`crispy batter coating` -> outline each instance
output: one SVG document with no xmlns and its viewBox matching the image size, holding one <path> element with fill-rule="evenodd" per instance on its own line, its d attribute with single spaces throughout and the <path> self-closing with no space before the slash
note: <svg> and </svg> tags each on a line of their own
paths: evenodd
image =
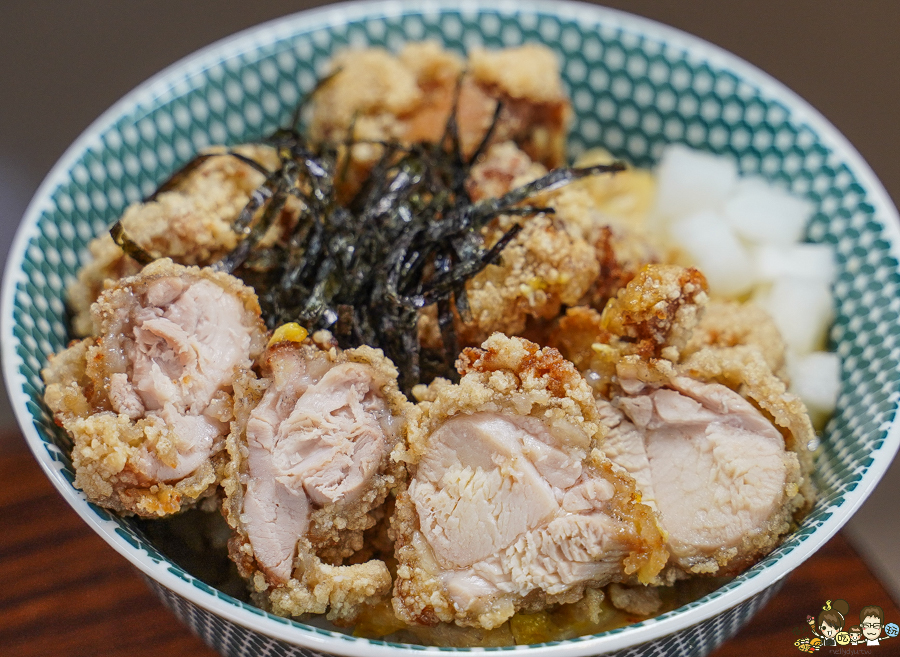
<svg viewBox="0 0 900 657">
<path fill-rule="evenodd" d="M 547 337 L 548 345 L 557 349 L 582 372 L 590 370 L 598 371 L 603 362 L 597 359 L 596 351 L 601 348 L 607 349 L 614 336 L 605 328 L 601 313 L 589 306 L 576 306 L 567 309 L 564 315 L 557 320 Z M 604 381 L 608 383 L 609 378 L 614 375 L 614 368 L 606 367 Z M 614 362 L 610 361 L 609 365 L 614 367 Z M 592 384 L 598 383 L 592 380 Z"/>
<path fill-rule="evenodd" d="M 467 283 L 466 289 L 472 316 L 472 322 L 457 321 L 457 335 L 462 345 L 479 344 L 494 332 L 516 335 L 522 333 L 530 319 L 551 319 L 557 316 L 563 306 L 577 303 L 597 277 L 599 268 L 594 251 L 587 243 L 571 237 L 551 216 L 539 216 L 529 221 L 519 235 L 503 250 L 499 264 L 490 265 Z M 420 333 L 426 345 L 439 344 L 439 331 L 434 310 L 421 314 Z"/>
<path fill-rule="evenodd" d="M 785 359 L 785 345 L 779 331 L 771 317 L 764 309 L 752 302 L 742 303 L 734 301 L 711 300 L 707 305 L 699 323 L 695 328 L 683 352 L 683 356 L 687 357 L 707 346 L 720 347 L 731 347 L 741 345 L 757 348 L 771 371 L 787 383 L 787 375 Z"/>
<path fill-rule="evenodd" d="M 547 173 L 547 168 L 532 159 L 512 142 L 505 142 L 492 144 L 477 163 L 471 168 L 466 184 L 467 191 L 474 202 L 487 198 L 497 198 L 511 190 L 539 178 Z"/>
<path fill-rule="evenodd" d="M 599 231 L 606 227 L 612 227 L 618 233 L 628 236 L 638 251 L 649 256 L 653 253 L 654 238 L 647 228 L 655 196 L 655 180 L 650 170 L 630 167 L 613 175 L 597 175 L 575 181 L 547 195 L 549 203 L 556 211 L 558 217 L 566 223 L 572 233 L 592 243 L 600 237 Z M 590 166 L 598 164 L 612 164 L 615 160 L 611 154 L 601 149 L 593 149 L 581 155 L 575 162 L 575 166 Z"/>
<path fill-rule="evenodd" d="M 577 304 L 596 284 L 601 268 L 595 248 L 584 240 L 568 231 L 565 224 L 552 215 L 541 215 L 526 220 L 522 231 L 504 250 L 498 264 L 488 266 L 465 285 L 473 321 L 464 323 L 458 314 L 454 317 L 457 338 L 463 346 L 477 346 L 494 332 L 516 335 L 522 334 L 530 322 L 554 319 L 563 306 Z M 542 175 L 547 169 L 532 160 L 511 142 L 504 142 L 490 147 L 481 161 L 473 167 L 467 185 L 474 200 L 499 196 Z M 441 344 L 436 308 L 430 307 L 421 313 L 419 328 L 420 339 L 427 348 L 438 349 Z M 502 215 L 483 231 L 486 245 L 494 244 L 518 219 Z"/>
<path fill-rule="evenodd" d="M 574 237 L 583 239 L 595 248 L 601 272 L 583 301 L 600 311 L 638 272 L 644 265 L 661 261 L 666 251 L 655 240 L 648 221 L 655 194 L 655 180 L 649 170 L 631 167 L 613 175 L 597 175 L 575 181 L 535 200 L 554 208 L 556 217 Z M 575 162 L 576 167 L 611 163 L 615 160 L 609 153 L 600 149 L 594 149 L 585 153 Z"/>
<path fill-rule="evenodd" d="M 639 617 L 649 617 L 658 614 L 663 604 L 657 587 L 646 586 L 626 586 L 616 583 L 612 583 L 607 588 L 610 602 L 617 608 Z"/>
<path fill-rule="evenodd" d="M 429 451 L 433 435 L 451 419 L 481 414 L 495 414 L 537 419 L 557 435 L 568 435 L 575 441 L 586 435 L 590 446 L 602 443 L 602 432 L 591 390 L 571 364 L 554 349 L 542 349 L 525 339 L 493 334 L 480 349 L 465 349 L 456 364 L 463 377 L 457 386 L 441 379 L 415 392 L 422 399 L 411 416 L 407 453 L 403 457 L 409 464 L 412 480 Z M 394 591 L 394 609 L 400 618 L 411 624 L 433 625 L 441 621 L 486 628 L 498 627 L 518 610 L 534 611 L 556 603 L 573 602 L 581 598 L 586 587 L 600 586 L 607 582 L 585 581 L 550 592 L 537 586 L 524 596 L 514 593 L 497 594 L 490 606 L 461 608 L 443 582 L 441 567 L 427 540 L 409 488 L 399 493 L 392 523 L 398 568 Z M 614 471 L 611 463 L 596 449 L 588 449 L 583 466 L 586 479 L 597 478 L 612 485 L 609 513 L 622 523 L 619 536 L 626 548 L 616 569 L 621 579 L 652 580 L 668 558 L 652 511 L 635 497 L 633 480 L 624 473 Z"/>
<path fill-rule="evenodd" d="M 163 254 L 181 264 L 203 266 L 211 263 L 234 248 L 240 238 L 232 229 L 232 224 L 247 203 L 251 193 L 264 182 L 264 175 L 232 156 L 210 157 L 189 174 L 172 189 L 162 193 L 154 201 L 134 203 L 128 207 L 121 218 L 122 225 L 133 240 L 152 254 Z M 92 260 L 82 268 L 68 291 L 70 305 L 74 313 L 73 330 L 79 336 L 91 335 L 90 307 L 105 287 L 125 276 L 136 274 L 142 268 L 115 244 L 107 232 L 89 243 Z M 253 159 L 273 171 L 279 166 L 274 148 L 254 144 L 235 147 L 235 151 Z M 293 199 L 282 214 L 281 222 L 289 222 L 297 210 Z M 224 151 L 220 146 L 208 152 Z"/>
<path fill-rule="evenodd" d="M 269 346 L 262 359 L 262 377 L 258 378 L 249 371 L 236 384 L 236 419 L 227 440 L 228 461 L 222 483 L 225 494 L 222 510 L 235 535 L 229 542 L 229 552 L 241 575 L 248 580 L 254 600 L 261 606 L 279 615 L 298 616 L 308 613 L 326 614 L 330 620 L 346 623 L 353 620 L 364 606 L 373 604 L 390 594 L 392 580 L 384 562 L 374 558 L 359 558 L 365 548 L 364 533 L 385 520 L 385 505 L 390 493 L 405 479 L 405 466 L 390 455 L 393 448 L 402 449 L 405 418 L 412 406 L 397 387 L 395 366 L 378 350 L 366 346 L 341 352 L 333 346 L 322 348 L 327 342 L 321 335 L 302 343 L 282 342 Z M 387 403 L 394 418 L 395 434 L 384 434 L 389 443 L 374 476 L 364 484 L 363 491 L 351 499 L 312 505 L 305 534 L 294 537 L 296 548 L 290 577 L 284 580 L 274 576 L 257 557 L 248 530 L 245 502 L 251 466 L 247 429 L 251 416 L 268 390 L 279 390 L 280 399 L 274 403 L 287 416 L 308 383 L 290 393 L 291 377 L 298 376 L 294 364 L 298 358 L 307 363 L 308 376 L 318 377 L 339 364 L 358 363 L 372 369 L 381 396 Z M 362 556 L 371 556 L 370 549 Z"/>
<path fill-rule="evenodd" d="M 599 395 L 608 396 L 618 362 L 623 356 L 635 354 L 644 359 L 666 358 L 677 362 L 701 317 L 708 298 L 705 278 L 697 269 L 651 264 L 644 267 L 605 307 L 602 314 L 591 308 L 583 307 L 569 308 L 548 337 L 548 343 L 557 348 L 583 372 L 589 372 L 589 381 Z"/>
<path fill-rule="evenodd" d="M 144 408 L 123 392 L 122 381 L 131 380 L 133 363 L 128 355 L 134 341 L 133 326 L 139 322 L 136 317 L 147 310 L 141 306 L 155 283 L 172 278 L 191 284 L 199 282 L 218 288 L 234 299 L 242 314 L 238 321 L 250 335 L 249 349 L 236 367 L 249 367 L 252 359 L 261 352 L 265 329 L 260 318 L 260 310 L 254 292 L 232 276 L 194 267 L 181 267 L 164 258 L 149 265 L 139 274 L 121 280 L 104 292 L 90 310 L 97 336 L 73 343 L 69 348 L 50 359 L 50 364 L 42 373 L 46 384 L 45 401 L 54 414 L 56 422 L 67 431 L 73 442 L 72 458 L 76 472 L 75 486 L 83 490 L 92 502 L 117 511 L 149 517 L 169 515 L 195 503 L 201 496 L 212 493 L 221 476 L 225 462 L 224 437 L 212 439 L 208 455 L 193 471 L 174 480 L 158 480 L 147 471 L 170 472 L 166 468 L 176 469 L 195 438 L 156 414 L 144 414 Z M 227 423 L 231 418 L 233 407 L 230 382 L 217 389 L 202 412 L 214 423 Z"/>
<path fill-rule="evenodd" d="M 139 273 L 141 265 L 125 254 L 107 232 L 91 241 L 88 245 L 90 256 L 89 262 L 79 270 L 76 280 L 72 282 L 67 291 L 69 304 L 72 311 L 72 331 L 77 336 L 87 336 L 92 334 L 93 330 L 90 308 L 105 288 L 118 280 Z"/>
<path fill-rule="evenodd" d="M 684 268 L 673 265 L 647 265 L 638 274 L 603 310 L 601 321 L 605 330 L 618 337 L 618 342 L 629 345 L 624 349 L 628 353 L 636 353 L 646 357 L 661 356 L 666 349 L 672 354 L 684 348 L 698 321 L 708 297 L 705 277 L 695 268 Z"/>
<path fill-rule="evenodd" d="M 657 257 L 640 228 L 652 195 L 646 191 L 649 172 L 629 170 L 615 175 L 598 175 L 574 182 L 557 191 L 537 197 L 533 202 L 555 208 L 556 214 L 526 220 L 524 230 L 505 250 L 498 265 L 488 267 L 466 284 L 473 320 L 465 323 L 456 315 L 456 332 L 461 344 L 471 346 L 479 344 L 494 331 L 521 336 L 527 329 L 540 330 L 541 323 L 556 318 L 563 307 L 586 303 L 601 310 L 648 262 L 653 262 Z M 505 142 L 492 146 L 471 172 L 467 183 L 473 199 L 498 196 L 543 174 L 544 170 L 513 144 Z M 420 323 L 420 335 L 426 347 L 437 348 L 441 343 L 435 308 L 424 311 Z M 517 219 L 501 215 L 485 232 L 486 244 L 494 242 Z M 583 164 L 593 164 L 610 161 L 608 155 L 593 154 Z M 624 197 L 634 199 L 617 207 L 615 200 Z"/>
<path fill-rule="evenodd" d="M 500 51 L 474 50 L 467 61 L 431 42 L 407 44 L 397 56 L 376 48 L 341 53 L 333 59 L 333 70 L 340 70 L 316 94 L 309 130 L 314 141 L 344 142 L 351 128 L 357 141 L 437 142 L 443 135 L 453 103 L 459 77 L 465 72 L 459 91 L 457 115 L 461 148 L 466 157 L 473 153 L 490 127 L 498 101 L 503 104 L 492 142 L 514 141 L 534 160 L 552 168 L 564 162 L 565 137 L 570 111 L 559 76 L 557 59 L 549 49 L 534 44 Z M 381 152 L 376 143 L 360 143 L 353 146 L 347 184 L 351 192 L 357 188 Z"/>
</svg>

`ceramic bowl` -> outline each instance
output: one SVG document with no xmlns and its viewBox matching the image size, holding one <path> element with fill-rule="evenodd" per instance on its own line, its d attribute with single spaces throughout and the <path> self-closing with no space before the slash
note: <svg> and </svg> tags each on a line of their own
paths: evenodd
<svg viewBox="0 0 900 657">
<path fill-rule="evenodd" d="M 536 41 L 557 51 L 574 110 L 571 156 L 598 144 L 640 166 L 652 166 L 666 144 L 677 142 L 734 158 L 744 173 L 757 174 L 813 202 L 816 211 L 806 238 L 834 245 L 840 270 L 834 290 L 836 317 L 829 340 L 842 359 L 842 387 L 838 408 L 824 432 L 816 470 L 822 498 L 800 528 L 767 558 L 715 592 L 670 613 L 611 632 L 550 644 L 492 650 L 564 657 L 610 653 L 618 655 L 705 655 L 730 637 L 775 593 L 786 576 L 837 532 L 872 490 L 897 451 L 900 434 L 895 416 L 900 386 L 900 223 L 885 191 L 855 149 L 814 109 L 772 78 L 722 50 L 676 30 L 620 12 L 575 3 L 516 0 L 487 9 L 470 2 L 395 2 L 349 3 L 294 15 L 251 29 L 196 53 L 152 78 L 106 112 L 72 145 L 41 186 L 26 214 L 8 260 L 2 299 L 2 341 L 4 373 L 21 428 L 48 477 L 82 518 L 143 574 L 160 598 L 213 648 L 227 655 L 308 655 L 315 652 L 368 657 L 400 657 L 449 651 L 354 638 L 271 615 L 207 585 L 168 559 L 134 523 L 94 506 L 75 487 L 66 442 L 42 404 L 41 367 L 68 342 L 64 289 L 85 261 L 88 240 L 106 230 L 128 204 L 151 192 L 169 173 L 206 145 L 254 140 L 286 122 L 295 103 L 312 86 L 336 50 L 377 44 L 394 50 L 409 40 L 434 39 L 457 51 L 474 46 L 501 47 Z"/>
</svg>

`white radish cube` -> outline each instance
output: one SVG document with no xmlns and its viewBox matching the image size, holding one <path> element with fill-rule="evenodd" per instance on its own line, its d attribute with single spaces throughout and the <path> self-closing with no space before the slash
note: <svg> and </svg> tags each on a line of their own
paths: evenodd
<svg viewBox="0 0 900 657">
<path fill-rule="evenodd" d="M 809 201 L 794 196 L 758 178 L 748 178 L 740 181 L 731 197 L 725 202 L 724 209 L 725 217 L 737 233 L 744 239 L 756 244 L 771 244 L 785 246 L 799 242 L 802 238 L 804 229 L 813 212 L 813 205 Z"/>
<path fill-rule="evenodd" d="M 671 237 L 690 257 L 707 279 L 711 293 L 718 296 L 731 297 L 738 296 L 749 291 L 755 283 L 753 262 L 748 251 L 720 215 L 710 211 L 704 211 L 674 222 L 670 228 Z"/>
<path fill-rule="evenodd" d="M 704 209 L 716 209 L 729 195 L 736 186 L 738 174 L 736 164 L 730 159 L 694 150 L 682 145 L 669 145 L 663 152 L 657 171 L 657 192 L 656 211 L 659 216 L 668 217 L 682 217 Z"/>
<path fill-rule="evenodd" d="M 838 355 L 830 352 L 816 351 L 801 357 L 789 359 L 789 375 L 791 379 L 791 391 L 800 396 L 808 407 L 830 413 L 835 409 L 838 395 L 840 390 L 840 359 Z"/>
<path fill-rule="evenodd" d="M 772 282 L 779 278 L 788 276 L 823 282 L 829 285 L 833 283 L 836 277 L 836 266 L 834 248 L 827 244 L 801 243 L 789 246 L 764 245 L 752 249 L 758 280 L 765 282 Z"/>
<path fill-rule="evenodd" d="M 790 390 L 802 399 L 809 411 L 812 418 L 823 420 L 815 424 L 822 424 L 833 413 L 836 406 L 841 384 L 840 373 L 840 359 L 838 354 L 818 351 L 803 356 L 788 359 L 788 371 L 791 381 Z"/>
<path fill-rule="evenodd" d="M 832 298 L 830 286 L 824 282 L 789 276 L 785 276 L 776 280 L 761 302 L 764 307 L 771 315 L 787 345 L 791 349 L 800 357 L 823 347 L 827 331 L 832 319 Z"/>
</svg>

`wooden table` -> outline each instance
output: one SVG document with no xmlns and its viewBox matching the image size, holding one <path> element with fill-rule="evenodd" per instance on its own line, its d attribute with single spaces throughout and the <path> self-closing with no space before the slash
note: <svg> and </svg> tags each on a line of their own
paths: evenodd
<svg viewBox="0 0 900 657">
<path fill-rule="evenodd" d="M 58 495 L 28 451 L 18 451 L 0 456 L 0 656 L 6 657 L 144 657 L 216 657 L 211 651 L 156 600 L 129 564 L 88 528 Z M 792 644 L 799 636 L 810 636 L 805 621 L 807 614 L 816 615 L 826 599 L 843 598 L 850 603 L 851 615 L 868 603 L 883 606 L 887 622 L 900 622 L 900 611 L 840 534 L 792 575 L 784 589 L 737 637 L 714 653 L 714 657 L 802 655 Z M 889 643 L 874 650 L 883 655 L 900 654 L 900 646 Z"/>
</svg>

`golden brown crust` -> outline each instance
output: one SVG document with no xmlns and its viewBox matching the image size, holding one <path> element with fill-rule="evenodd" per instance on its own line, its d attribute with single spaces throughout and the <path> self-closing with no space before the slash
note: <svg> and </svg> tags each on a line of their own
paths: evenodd
<svg viewBox="0 0 900 657">
<path fill-rule="evenodd" d="M 771 317 L 763 308 L 751 302 L 722 301 L 718 300 L 708 302 L 699 324 L 695 327 L 688 343 L 683 351 L 683 357 L 687 357 L 708 346 L 728 348 L 741 345 L 756 348 L 760 353 L 773 373 L 787 383 L 787 376 L 785 358 L 785 345 L 779 331 Z"/>
<path fill-rule="evenodd" d="M 456 386 L 443 379 L 436 380 L 422 395 L 427 399 L 416 406 L 412 413 L 408 435 L 408 451 L 403 460 L 415 464 L 423 454 L 429 435 L 449 418 L 459 413 L 510 411 L 518 415 L 528 415 L 546 420 L 573 421 L 581 427 L 589 437 L 601 432 L 593 397 L 577 370 L 555 349 L 542 349 L 537 345 L 521 338 L 511 338 L 496 332 L 479 348 L 466 348 L 460 355 L 456 366 L 463 378 Z"/>
<path fill-rule="evenodd" d="M 79 270 L 77 277 L 68 288 L 68 301 L 73 315 L 72 322 L 72 330 L 75 336 L 90 336 L 94 330 L 90 312 L 90 308 L 106 287 L 110 286 L 113 282 L 138 273 L 142 266 L 125 254 L 107 232 L 89 242 L 88 247 L 91 257 L 90 261 Z"/>
<path fill-rule="evenodd" d="M 207 159 L 170 190 L 160 194 L 152 201 L 134 203 L 125 210 L 120 221 L 128 236 L 151 254 L 165 256 L 183 265 L 208 265 L 235 248 L 240 236 L 231 229 L 235 219 L 247 203 L 252 192 L 264 182 L 263 174 L 237 158 L 223 155 Z M 136 274 L 142 267 L 115 244 L 109 234 L 105 233 L 89 243 L 92 260 L 79 271 L 77 280 L 69 287 L 69 302 L 74 314 L 73 329 L 77 335 L 91 335 L 90 307 L 104 289 L 123 277 Z M 272 171 L 280 166 L 274 149 L 263 145 L 252 144 L 235 147 L 235 151 L 258 162 Z M 292 200 L 282 214 L 281 223 L 294 221 L 297 204 Z M 205 152 L 225 152 L 223 146 Z"/>
<path fill-rule="evenodd" d="M 633 166 L 612 175 L 605 174 L 587 177 L 573 182 L 545 196 L 548 204 L 555 208 L 557 218 L 564 222 L 571 233 L 591 243 L 597 242 L 601 228 L 609 227 L 627 243 L 634 256 L 644 253 L 634 261 L 653 256 L 656 250 L 653 236 L 648 225 L 655 198 L 655 180 L 651 171 Z M 575 166 L 590 166 L 598 164 L 612 164 L 615 160 L 611 154 L 601 149 L 593 149 L 581 155 L 575 162 Z M 619 259 L 633 261 L 631 257 L 626 258 L 624 251 Z"/>
<path fill-rule="evenodd" d="M 555 211 L 554 217 L 563 224 L 572 236 L 584 240 L 595 248 L 600 270 L 597 279 L 581 302 L 600 310 L 633 278 L 644 265 L 661 261 L 665 250 L 656 242 L 648 224 L 655 194 L 655 181 L 651 172 L 644 169 L 630 167 L 617 173 L 591 176 L 574 181 L 551 193 L 540 196 L 534 202 L 552 207 Z M 583 154 L 576 162 L 575 166 L 587 166 L 612 163 L 614 159 L 609 153 L 600 149 L 594 149 Z"/>
<path fill-rule="evenodd" d="M 52 358 L 45 371 L 46 401 L 58 423 L 75 436 L 76 483 L 96 502 L 122 512 L 153 516 L 173 513 L 211 494 L 220 481 L 226 492 L 223 511 L 237 531 L 229 550 L 261 606 L 283 615 L 327 612 L 332 620 L 347 622 L 374 600 L 382 609 L 391 578 L 382 560 L 372 558 L 386 545 L 365 545 L 364 532 L 373 533 L 391 515 L 401 576 L 396 581 L 395 603 L 403 619 L 426 626 L 451 621 L 492 626 L 516 610 L 531 611 L 581 597 L 584 586 L 557 596 L 536 594 L 517 601 L 501 600 L 491 613 L 478 618 L 458 614 L 434 574 L 412 502 L 401 482 L 422 456 L 430 433 L 455 414 L 498 410 L 576 426 L 602 447 L 603 430 L 590 390 L 576 370 L 584 372 L 597 395 L 621 395 L 620 381 L 633 380 L 664 387 L 680 376 L 724 384 L 751 401 L 781 429 L 793 460 L 787 471 L 786 503 L 764 532 L 747 538 L 742 545 L 659 574 L 666 557 L 655 517 L 635 494 L 634 485 L 595 448 L 584 466 L 616 485 L 617 514 L 633 524 L 635 536 L 624 567 L 630 582 L 670 580 L 692 574 L 734 574 L 765 555 L 815 503 L 809 442 L 814 437 L 803 403 L 785 391 L 784 343 L 767 313 L 750 304 L 706 301 L 706 282 L 698 271 L 666 266 L 642 268 L 665 258 L 646 226 L 655 184 L 650 172 L 633 168 L 618 175 L 589 177 L 531 200 L 556 209 L 555 216 L 533 218 L 500 258 L 466 285 L 474 322 L 455 322 L 461 344 L 485 347 L 464 350 L 457 363 L 463 378 L 458 386 L 442 380 L 415 389 L 421 404 L 413 410 L 394 384 L 381 390 L 395 409 L 414 418 L 409 440 L 396 443 L 382 480 L 350 508 L 333 506 L 314 510 L 294 564 L 297 576 L 275 587 L 258 566 L 240 520 L 247 451 L 241 440 L 248 416 L 272 381 L 264 360 L 262 378 L 246 367 L 237 377 L 228 463 L 221 452 L 178 483 L 144 486 L 128 463 L 151 429 L 111 411 L 102 336 L 75 343 Z M 437 141 L 443 133 L 461 75 L 458 109 L 462 150 L 470 155 L 490 126 L 498 100 L 504 104 L 492 144 L 472 170 L 467 189 L 474 200 L 502 194 L 563 162 L 565 129 L 570 114 L 552 52 L 537 45 L 497 52 L 474 50 L 466 61 L 432 43 L 409 44 L 396 56 L 377 49 L 345 53 L 334 60 L 341 72 L 317 94 L 312 123 L 314 139 L 342 141 L 352 125 L 356 140 Z M 233 248 L 238 238 L 230 226 L 263 175 L 232 157 L 213 157 L 155 201 L 131 206 L 121 220 L 129 235 L 151 252 L 168 254 L 184 264 L 208 264 Z M 128 296 L 113 282 L 136 274 L 141 268 L 105 235 L 89 244 L 94 261 L 82 269 L 70 292 L 74 333 L 86 336 L 115 324 L 118 305 Z M 281 344 L 269 350 L 301 348 L 311 356 L 367 363 L 389 379 L 397 374 L 380 353 L 367 347 L 338 353 L 333 340 L 322 336 L 301 346 Z M 348 187 L 358 185 L 380 152 L 378 145 L 362 143 L 353 146 Z M 440 343 L 434 308 L 422 314 L 419 332 L 426 347 Z M 492 333 L 520 334 L 552 326 L 547 342 L 561 352 Z M 613 585 L 611 592 L 623 606 L 646 612 L 644 595 Z M 241 151 L 273 169 L 279 164 L 272 148 L 252 145 Z M 514 219 L 500 216 L 484 233 L 489 246 Z M 385 498 L 400 486 L 395 514 L 384 510 Z M 589 153 L 578 165 L 611 160 L 608 153 Z M 175 449 L 164 437 L 153 437 L 161 454 Z M 254 297 L 242 296 L 247 312 L 259 312 Z M 92 318 L 89 308 L 109 288 Z M 291 204 L 280 222 L 291 222 Z"/>
<path fill-rule="evenodd" d="M 467 62 L 432 42 L 406 45 L 397 56 L 377 48 L 342 52 L 333 59 L 333 70 L 340 70 L 317 92 L 309 131 L 314 141 L 344 142 L 351 127 L 355 140 L 365 142 L 398 141 L 406 143 L 437 142 L 443 135 L 456 93 L 458 78 L 466 71 L 460 86 L 457 113 L 461 148 L 466 157 L 473 153 L 490 127 L 498 101 L 503 104 L 492 142 L 514 141 L 534 160 L 552 168 L 564 162 L 565 135 L 571 109 L 561 87 L 556 59 L 551 51 L 541 46 L 531 45 L 499 51 L 472 51 Z M 369 169 L 379 156 L 381 147 L 374 143 L 357 143 L 352 148 L 345 196 L 358 188 Z"/>
<path fill-rule="evenodd" d="M 695 268 L 684 268 L 673 265 L 646 265 L 635 277 L 603 310 L 601 321 L 604 329 L 615 336 L 625 352 L 638 354 L 645 358 L 662 356 L 665 348 L 683 349 L 700 317 L 707 299 L 707 285 L 705 277 Z"/>
<path fill-rule="evenodd" d="M 456 316 L 457 337 L 462 345 L 478 345 L 495 332 L 516 335 L 524 331 L 529 321 L 554 319 L 565 305 L 575 304 L 586 294 L 597 277 L 599 270 L 594 249 L 584 241 L 573 237 L 550 216 L 539 216 L 528 220 L 520 234 L 503 250 L 499 264 L 489 265 L 465 285 L 473 321 L 464 323 Z M 419 334 L 425 346 L 433 348 L 441 344 L 436 312 L 431 307 L 420 315 Z M 487 246 L 500 238 L 497 234 L 488 237 Z"/>
<path fill-rule="evenodd" d="M 615 382 L 617 368 L 623 358 L 634 356 L 637 362 L 654 362 L 659 359 L 677 362 L 695 327 L 701 318 L 708 299 L 705 279 L 699 270 L 672 265 L 650 264 L 643 267 L 633 279 L 605 307 L 602 314 L 589 307 L 570 307 L 564 316 L 557 321 L 547 338 L 549 344 L 556 347 L 586 375 L 597 395 L 608 397 Z"/>
<path fill-rule="evenodd" d="M 582 372 L 592 368 L 596 370 L 600 364 L 596 359 L 593 345 L 608 345 L 613 338 L 612 334 L 605 328 L 601 313 L 591 307 L 577 306 L 567 309 L 565 314 L 557 320 L 547 337 L 548 345 L 557 349 Z M 605 379 L 615 373 L 607 368 Z"/>
</svg>

